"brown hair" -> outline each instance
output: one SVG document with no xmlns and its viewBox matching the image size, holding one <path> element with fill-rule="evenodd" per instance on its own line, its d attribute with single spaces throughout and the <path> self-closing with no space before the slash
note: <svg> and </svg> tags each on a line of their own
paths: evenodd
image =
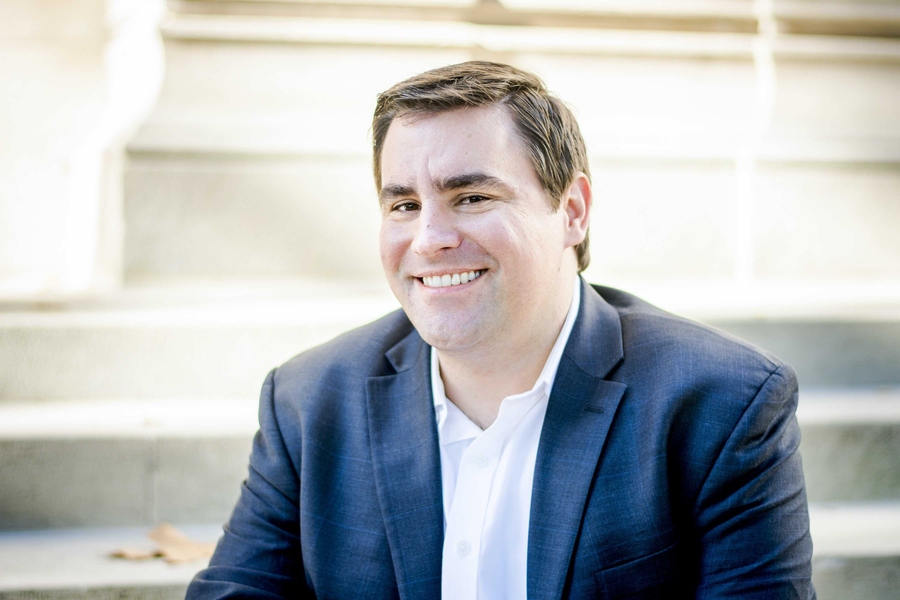
<svg viewBox="0 0 900 600">
<path fill-rule="evenodd" d="M 586 147 L 575 117 L 563 102 L 550 94 L 542 80 L 533 74 L 504 64 L 481 61 L 470 61 L 427 71 L 397 84 L 378 96 L 373 121 L 373 166 L 376 188 L 381 192 L 381 153 L 390 124 L 395 118 L 409 114 L 437 113 L 460 108 L 501 104 L 507 107 L 525 144 L 538 177 L 549 196 L 551 208 L 557 211 L 562 196 L 574 180 L 579 171 L 590 177 Z M 579 271 L 583 271 L 590 263 L 588 236 L 575 247 Z"/>
</svg>

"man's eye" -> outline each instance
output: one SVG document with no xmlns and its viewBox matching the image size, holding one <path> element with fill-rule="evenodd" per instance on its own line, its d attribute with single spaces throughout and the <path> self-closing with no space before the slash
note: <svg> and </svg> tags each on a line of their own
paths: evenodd
<svg viewBox="0 0 900 600">
<path fill-rule="evenodd" d="M 392 210 L 402 212 L 408 212 L 418 210 L 419 207 L 417 203 L 413 202 L 402 202 L 393 206 Z"/>
<path fill-rule="evenodd" d="M 484 196 L 478 195 L 470 195 L 472 196 L 467 196 L 461 199 L 460 204 L 477 204 L 482 202 L 488 200 L 488 198 Z"/>
</svg>

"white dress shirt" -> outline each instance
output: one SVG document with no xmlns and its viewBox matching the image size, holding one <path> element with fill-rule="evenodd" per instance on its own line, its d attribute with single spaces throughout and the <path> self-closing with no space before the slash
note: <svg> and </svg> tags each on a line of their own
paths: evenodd
<svg viewBox="0 0 900 600">
<path fill-rule="evenodd" d="M 486 430 L 482 430 L 447 398 L 440 375 L 438 353 L 431 348 L 431 366 L 432 388 L 440 446 L 445 532 L 442 562 L 442 596 L 443 600 L 496 599 L 526 599 L 528 534 L 533 478 L 539 440 L 551 390 L 562 354 L 572 329 L 580 304 L 580 279 L 576 278 L 572 300 L 565 322 L 538 378 L 530 391 L 507 397 L 502 401 L 497 418 Z"/>
</svg>

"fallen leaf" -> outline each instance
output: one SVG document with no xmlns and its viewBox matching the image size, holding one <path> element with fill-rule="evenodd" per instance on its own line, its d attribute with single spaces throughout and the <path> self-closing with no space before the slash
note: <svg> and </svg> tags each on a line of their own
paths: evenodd
<svg viewBox="0 0 900 600">
<path fill-rule="evenodd" d="M 168 523 L 163 523 L 147 533 L 147 537 L 156 542 L 158 548 L 154 550 L 148 550 L 129 547 L 120 548 L 111 553 L 111 557 L 129 560 L 143 560 L 160 557 L 169 563 L 178 563 L 192 561 L 212 556 L 216 543 L 200 542 L 192 540 L 179 530 Z"/>
<path fill-rule="evenodd" d="M 163 523 L 147 534 L 149 538 L 157 543 L 164 559 L 170 563 L 187 562 L 211 556 L 215 548 L 215 543 L 198 542 L 190 539 L 175 527 L 167 523 Z"/>
<path fill-rule="evenodd" d="M 111 552 L 110 556 L 114 558 L 119 558 L 129 560 L 144 560 L 163 556 L 159 550 L 150 550 L 128 547 L 124 547 Z"/>
</svg>

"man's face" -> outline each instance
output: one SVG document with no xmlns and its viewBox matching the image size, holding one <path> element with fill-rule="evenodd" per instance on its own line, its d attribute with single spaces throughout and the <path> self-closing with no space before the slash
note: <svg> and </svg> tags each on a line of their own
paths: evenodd
<svg viewBox="0 0 900 600">
<path fill-rule="evenodd" d="M 442 351 L 464 351 L 485 343 L 526 343 L 538 337 L 547 320 L 568 307 L 575 270 L 572 244 L 565 210 L 552 211 L 510 115 L 501 105 L 478 108 L 467 108 L 425 116 L 394 119 L 383 145 L 380 252 L 386 275 L 394 294 L 425 341 Z"/>
</svg>

